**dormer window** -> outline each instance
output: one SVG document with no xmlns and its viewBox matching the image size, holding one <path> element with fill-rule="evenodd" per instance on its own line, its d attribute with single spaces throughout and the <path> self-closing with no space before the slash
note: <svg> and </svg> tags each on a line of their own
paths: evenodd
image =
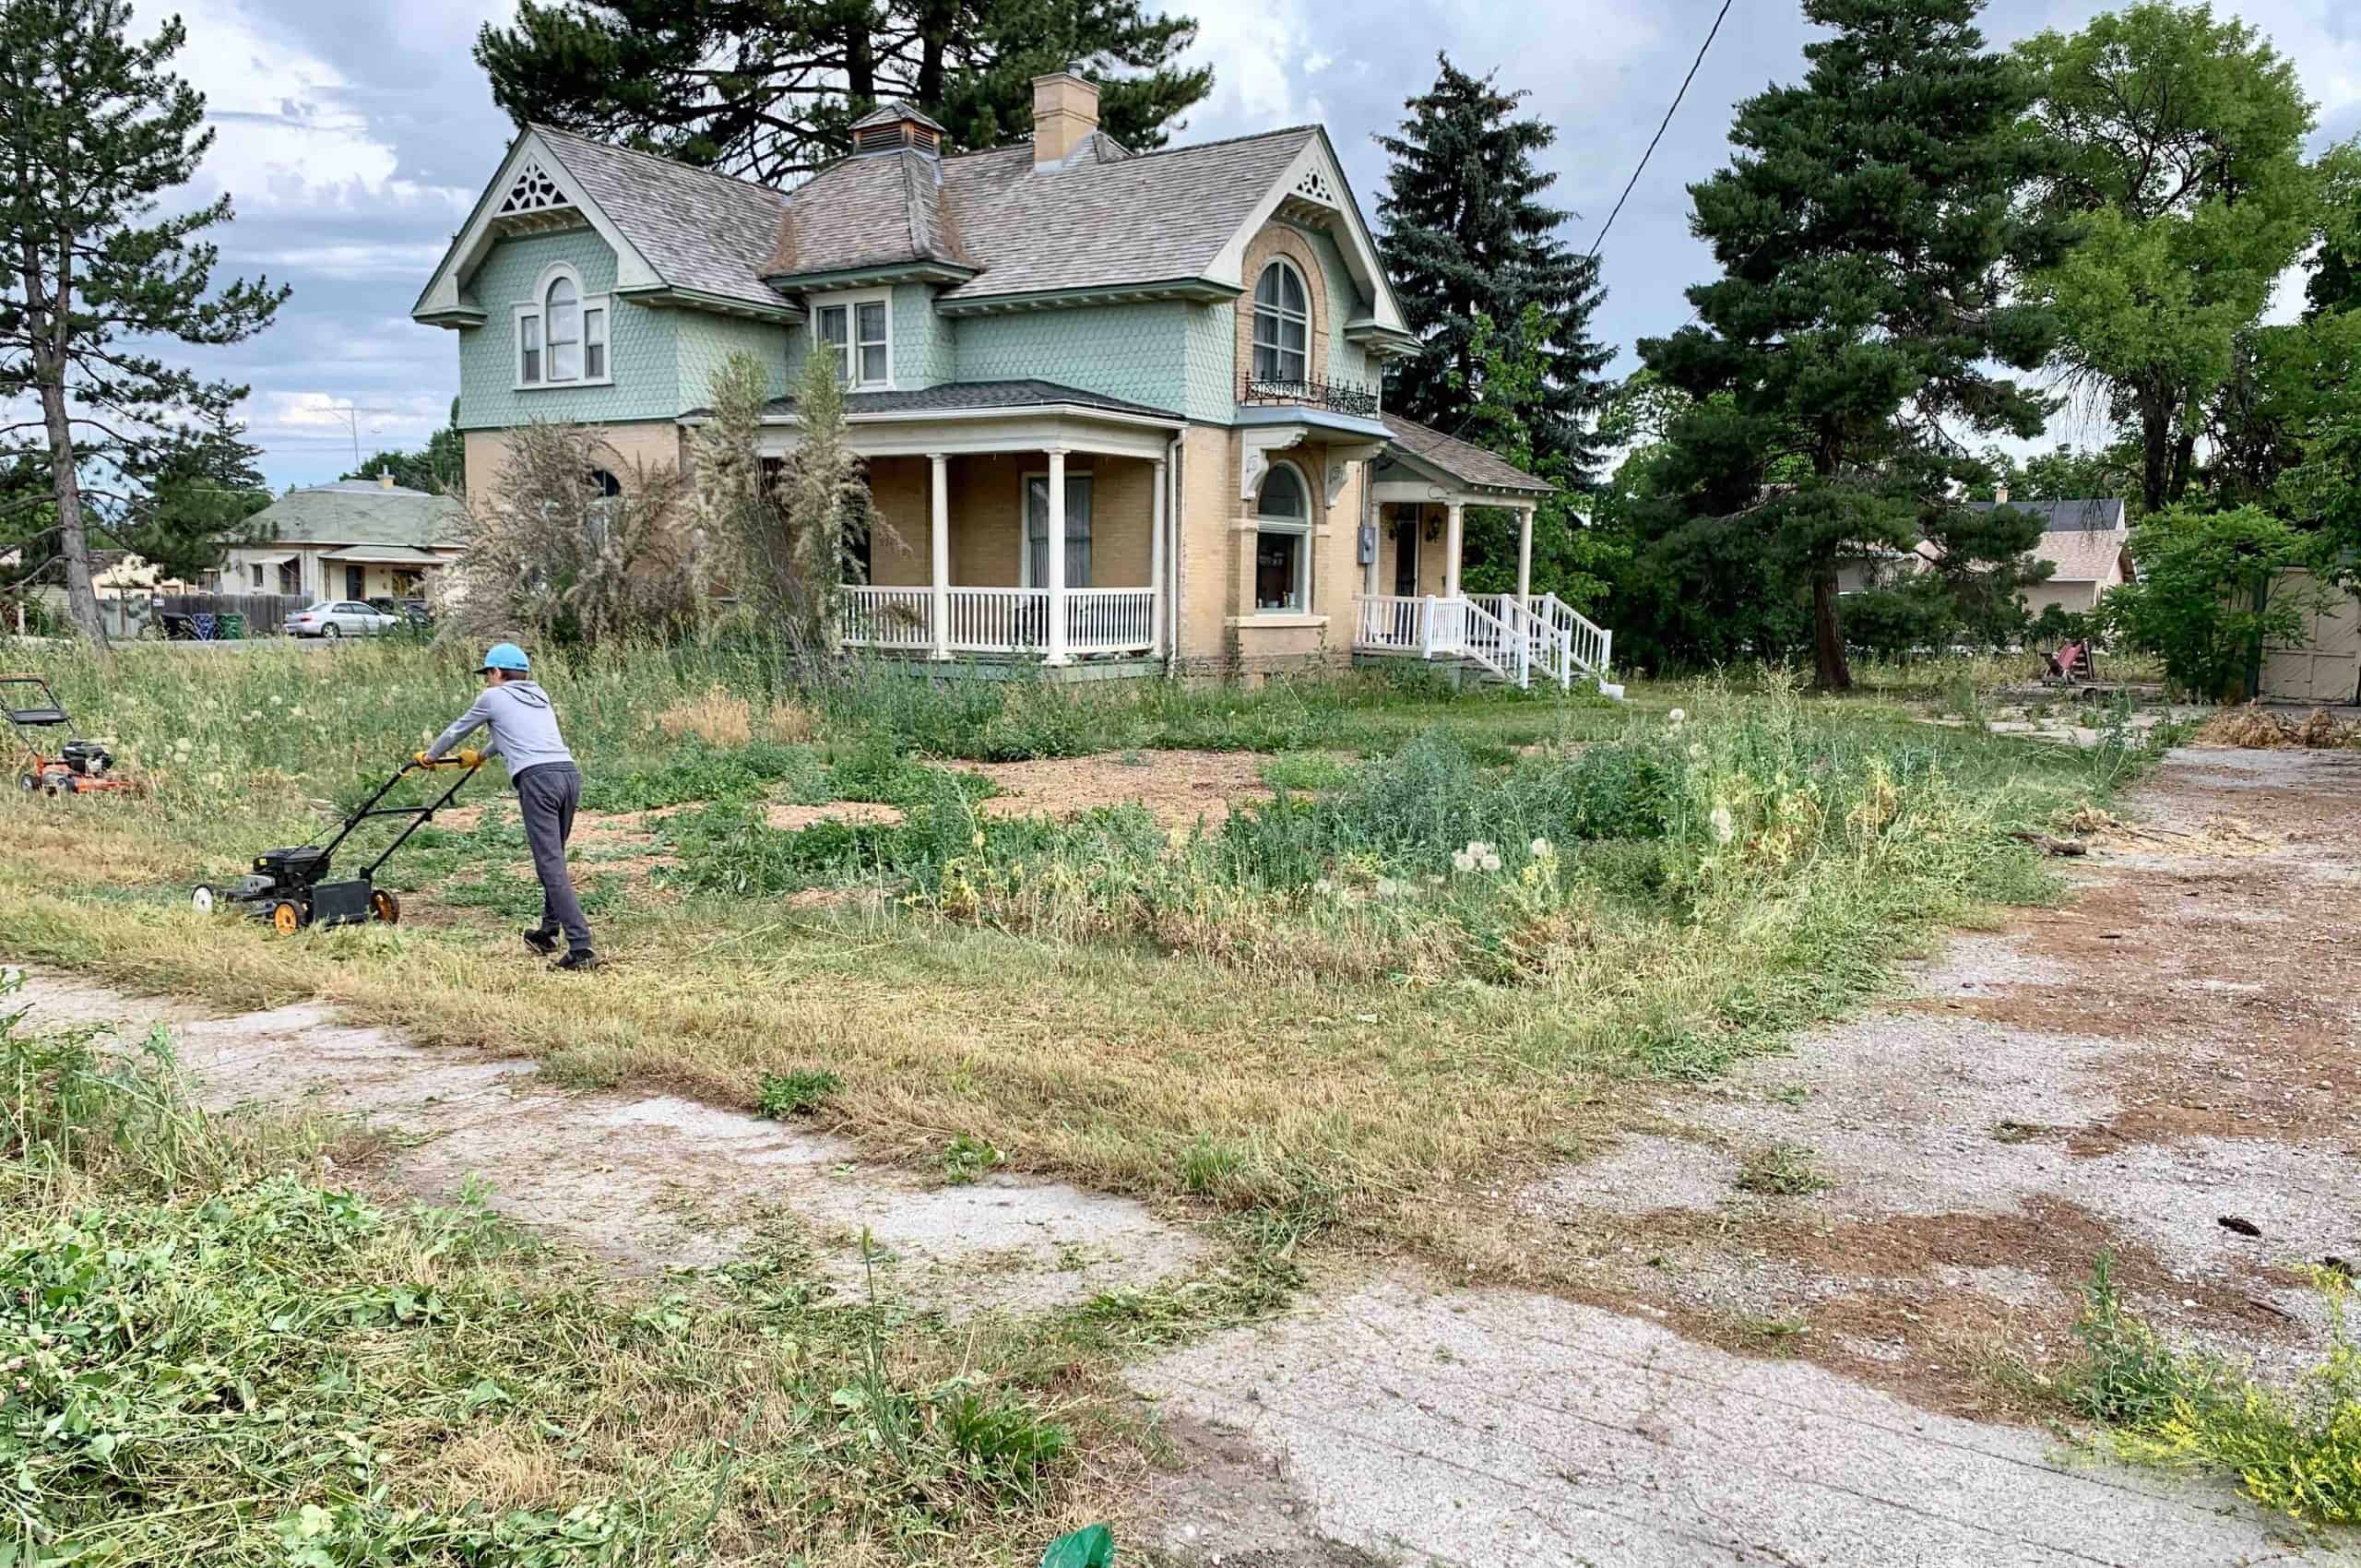
<svg viewBox="0 0 2361 1568">
<path fill-rule="evenodd" d="M 890 294 L 881 292 L 863 296 L 833 296 L 813 303 L 811 313 L 815 342 L 832 348 L 836 354 L 840 381 L 849 390 L 882 390 L 892 386 Z"/>
<path fill-rule="evenodd" d="M 1292 264 L 1275 258 L 1265 267 L 1256 285 L 1253 312 L 1253 380 L 1264 382 L 1302 383 L 1308 380 L 1308 350 L 1310 319 L 1307 288 Z"/>
<path fill-rule="evenodd" d="M 607 296 L 587 296 L 575 269 L 561 264 L 543 270 L 531 297 L 516 304 L 516 386 L 519 389 L 611 384 L 609 344 L 611 310 Z"/>
</svg>

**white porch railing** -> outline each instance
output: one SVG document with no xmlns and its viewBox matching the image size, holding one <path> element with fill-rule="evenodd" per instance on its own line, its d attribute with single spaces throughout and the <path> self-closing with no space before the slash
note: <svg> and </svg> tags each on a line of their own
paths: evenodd
<svg viewBox="0 0 2361 1568">
<path fill-rule="evenodd" d="M 1154 589 L 1146 588 L 1068 589 L 1066 596 L 1068 649 L 1074 653 L 1148 652 L 1153 647 Z"/>
<path fill-rule="evenodd" d="M 946 652 L 1040 656 L 1048 651 L 1050 594 L 1046 588 L 956 587 L 946 590 L 947 621 L 943 647 Z M 932 588 L 927 586 L 847 585 L 843 589 L 842 640 L 848 645 L 923 654 L 937 647 L 932 621 Z M 1067 647 L 1072 654 L 1147 653 L 1154 647 L 1154 588 L 1073 588 L 1066 593 Z"/>
<path fill-rule="evenodd" d="M 1358 599 L 1355 647 L 1360 650 L 1470 659 L 1504 680 L 1526 686 L 1536 675 L 1566 688 L 1578 676 L 1603 677 L 1611 650 L 1611 635 L 1548 594 L 1520 600 L 1510 593 L 1459 597 L 1371 595 Z"/>
</svg>

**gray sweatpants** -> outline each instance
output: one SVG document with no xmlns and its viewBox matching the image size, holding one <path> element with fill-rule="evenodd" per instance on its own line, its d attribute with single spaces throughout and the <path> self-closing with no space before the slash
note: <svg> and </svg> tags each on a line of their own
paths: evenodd
<svg viewBox="0 0 2361 1568">
<path fill-rule="evenodd" d="M 562 928 L 570 951 L 586 951 L 591 947 L 589 932 L 565 865 L 565 849 L 579 802 L 581 777 L 571 764 L 552 763 L 530 767 L 515 779 L 525 831 L 544 897 L 540 932 L 553 935 Z"/>
</svg>

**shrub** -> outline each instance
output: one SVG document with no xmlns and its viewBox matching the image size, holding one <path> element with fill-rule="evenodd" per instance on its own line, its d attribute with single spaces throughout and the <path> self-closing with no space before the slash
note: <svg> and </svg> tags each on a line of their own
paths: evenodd
<svg viewBox="0 0 2361 1568">
<path fill-rule="evenodd" d="M 827 1069 L 800 1069 L 782 1075 L 765 1075 L 761 1082 L 758 1107 L 761 1115 L 775 1120 L 816 1110 L 841 1088 L 841 1076 Z"/>
<path fill-rule="evenodd" d="M 2307 604 L 2303 594 L 2274 590 L 2274 578 L 2308 560 L 2310 541 L 2285 522 L 2250 505 L 2221 514 L 2177 509 L 2159 514 L 2132 533 L 2130 545 L 2139 568 L 2138 579 L 2109 591 L 2099 610 L 2110 637 L 2119 645 L 2160 658 L 2169 683 L 2181 693 L 2213 700 L 2240 694 L 2250 666 L 2265 642 L 2299 638 Z"/>
</svg>

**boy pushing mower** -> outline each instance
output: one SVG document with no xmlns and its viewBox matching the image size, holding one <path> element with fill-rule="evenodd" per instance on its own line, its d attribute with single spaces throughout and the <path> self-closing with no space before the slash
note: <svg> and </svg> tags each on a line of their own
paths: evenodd
<svg viewBox="0 0 2361 1568">
<path fill-rule="evenodd" d="M 489 726 L 492 742 L 481 755 L 504 757 L 516 792 L 525 830 L 545 900 L 540 924 L 521 933 L 528 946 L 542 956 L 553 954 L 562 930 L 567 949 L 555 967 L 570 970 L 593 968 L 599 961 L 565 865 L 565 849 L 580 800 L 581 778 L 562 735 L 549 695 L 528 677 L 529 662 L 521 647 L 504 641 L 489 648 L 479 670 L 485 687 L 476 702 L 415 758 L 421 764 L 435 763 L 475 729 Z"/>
</svg>

